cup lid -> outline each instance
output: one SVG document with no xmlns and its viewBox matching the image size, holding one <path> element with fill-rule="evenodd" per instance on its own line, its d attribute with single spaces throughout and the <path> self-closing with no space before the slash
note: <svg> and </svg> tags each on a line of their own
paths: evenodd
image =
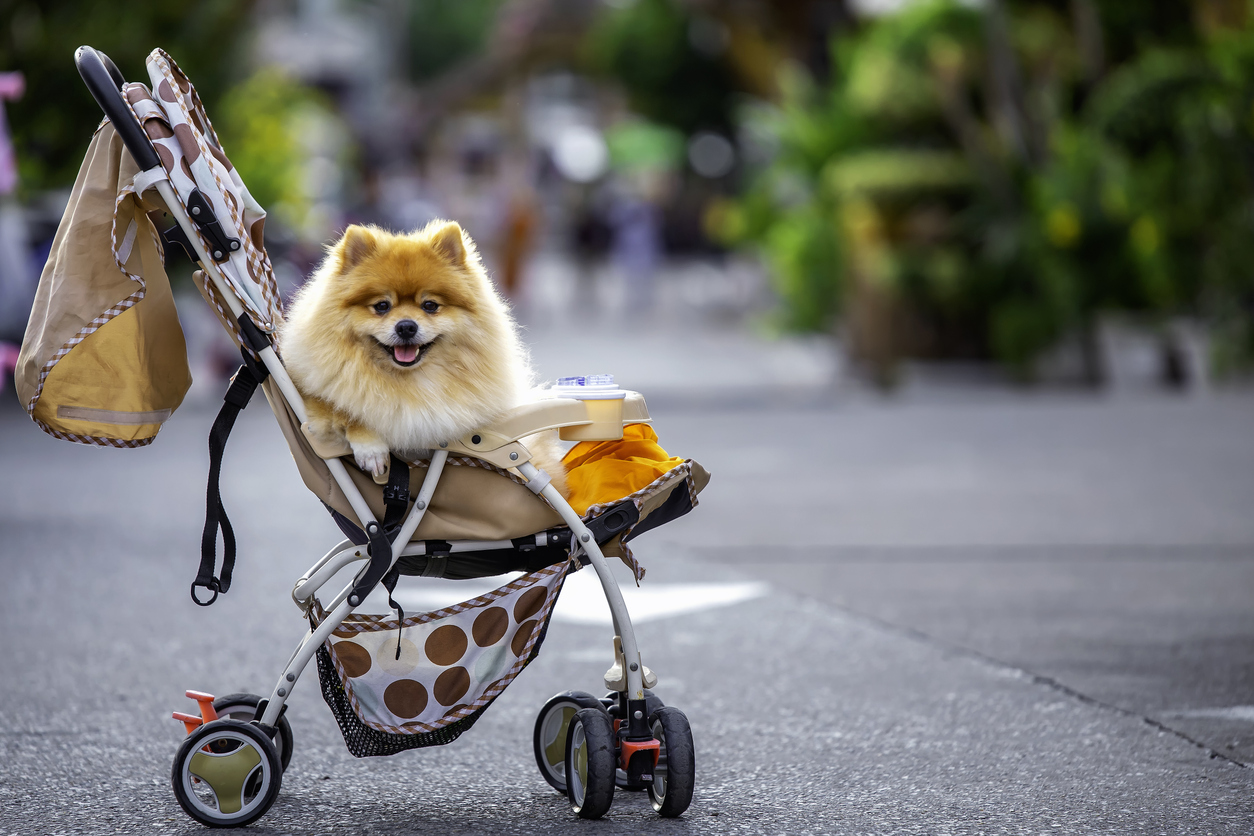
<svg viewBox="0 0 1254 836">
<path fill-rule="evenodd" d="M 557 396 L 587 400 L 604 399 L 618 399 L 625 398 L 627 392 L 619 388 L 615 382 L 613 374 L 596 374 L 594 375 L 563 377 L 558 379 L 551 391 Z"/>
</svg>

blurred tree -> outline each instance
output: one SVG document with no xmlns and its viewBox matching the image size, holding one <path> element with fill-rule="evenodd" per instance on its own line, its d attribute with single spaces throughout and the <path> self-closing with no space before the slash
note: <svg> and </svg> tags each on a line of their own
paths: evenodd
<svg viewBox="0 0 1254 836">
<path fill-rule="evenodd" d="M 413 81 L 421 83 L 437 77 L 484 48 L 504 0 L 459 0 L 455 2 L 440 0 L 417 0 L 407 4 L 408 74 Z"/>
<path fill-rule="evenodd" d="M 224 93 L 213 121 L 232 162 L 255 199 L 268 210 L 271 224 L 266 231 L 274 230 L 273 221 L 313 242 L 322 241 L 331 231 L 323 228 L 326 219 L 310 216 L 322 195 L 316 193 L 319 179 L 329 175 L 311 172 L 311 160 L 330 152 L 342 156 L 347 149 L 346 131 L 326 96 L 272 67 L 263 68 Z M 347 161 L 337 158 L 336 171 Z"/>
<path fill-rule="evenodd" d="M 249 0 L 206 0 L 192 4 L 133 3 L 118 4 L 91 0 L 0 0 L 0 69 L 23 71 L 27 81 L 26 96 L 8 106 L 24 193 L 71 185 L 89 138 L 102 115 L 78 76 L 72 57 L 77 46 L 88 44 L 108 54 L 128 79 L 146 82 L 143 61 L 152 48 L 164 47 L 187 72 L 210 111 L 234 76 L 243 27 L 252 4 Z"/>
<path fill-rule="evenodd" d="M 778 153 L 737 204 L 719 213 L 726 238 L 759 245 L 774 266 L 792 326 L 822 329 L 843 321 L 858 352 L 888 378 L 895 358 L 911 353 L 990 354 L 1027 375 L 1040 352 L 1068 332 L 1080 335 L 1093 377 L 1099 373 L 1093 338 L 1097 320 L 1112 310 L 1159 318 L 1183 313 L 1219 322 L 1244 353 L 1252 354 L 1254 211 L 1254 35 L 1244 1 L 1198 0 L 1192 4 L 1123 4 L 1098 0 L 989 0 L 982 11 L 956 2 L 932 0 L 880 19 L 833 43 L 833 81 L 816 86 L 794 71 L 779 104 L 751 110 L 748 127 L 770 137 Z M 840 258 L 802 258 L 821 249 Z M 824 291 L 797 295 L 799 284 Z M 827 305 L 816 310 L 795 310 L 796 305 Z"/>
<path fill-rule="evenodd" d="M 739 87 L 726 62 L 729 35 L 722 21 L 671 0 L 638 0 L 607 11 L 590 34 L 586 49 L 589 64 L 619 81 L 627 89 L 633 109 L 647 118 L 676 127 L 688 135 L 702 128 L 728 131 L 733 123 L 733 109 Z"/>
</svg>

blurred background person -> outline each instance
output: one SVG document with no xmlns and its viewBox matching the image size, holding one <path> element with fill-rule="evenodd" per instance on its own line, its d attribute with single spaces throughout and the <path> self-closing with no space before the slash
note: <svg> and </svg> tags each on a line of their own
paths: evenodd
<svg viewBox="0 0 1254 836">
<path fill-rule="evenodd" d="M 25 215 L 15 198 L 18 181 L 18 169 L 4 107 L 6 101 L 20 99 L 25 89 L 25 80 L 21 72 L 0 72 L 0 381 L 12 375 L 17 361 L 17 347 L 26 324 L 25 312 L 29 310 L 35 295 L 36 276 L 30 250 Z"/>
</svg>

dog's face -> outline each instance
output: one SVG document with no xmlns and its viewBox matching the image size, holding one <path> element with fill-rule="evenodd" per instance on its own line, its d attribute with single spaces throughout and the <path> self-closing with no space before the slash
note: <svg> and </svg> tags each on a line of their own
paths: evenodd
<svg viewBox="0 0 1254 836">
<path fill-rule="evenodd" d="M 369 361 L 379 367 L 401 375 L 440 363 L 441 352 L 447 355 L 474 338 L 483 289 L 476 286 L 477 276 L 468 266 L 469 255 L 459 225 L 450 222 L 439 228 L 401 237 L 378 229 L 351 226 L 331 254 L 339 262 L 332 301 L 341 309 L 341 338 L 354 344 Z"/>
</svg>

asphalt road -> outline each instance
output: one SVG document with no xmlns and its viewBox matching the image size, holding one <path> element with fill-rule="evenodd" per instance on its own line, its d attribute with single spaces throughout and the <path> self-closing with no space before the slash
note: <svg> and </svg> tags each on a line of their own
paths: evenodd
<svg viewBox="0 0 1254 836">
<path fill-rule="evenodd" d="M 636 554 L 650 571 L 636 598 L 645 660 L 660 676 L 659 695 L 689 713 L 697 745 L 698 793 L 680 821 L 659 821 L 640 795 L 620 794 L 607 820 L 593 826 L 576 820 L 536 773 L 529 750 L 534 712 L 550 694 L 570 687 L 594 691 L 609 660 L 609 631 L 575 607 L 555 621 L 543 653 L 471 731 L 451 746 L 362 761 L 350 757 L 310 675 L 299 682 L 290 703 L 296 751 L 278 802 L 253 830 L 259 833 L 1008 833 L 1249 833 L 1254 827 L 1251 715 L 1254 702 L 1254 516 L 1254 397 L 1222 396 L 1203 401 L 996 397 L 948 403 L 856 399 L 808 406 L 717 409 L 663 400 L 652 404 L 664 445 L 703 462 L 715 475 L 695 513 L 641 539 Z M 43 437 L 6 396 L 0 400 L 0 611 L 5 634 L 0 664 L 0 834 L 204 832 L 182 814 L 169 790 L 169 765 L 183 731 L 168 712 L 189 707 L 183 689 L 268 691 L 304 628 L 288 597 L 292 583 L 339 535 L 303 487 L 263 404 L 244 414 L 227 455 L 222 491 L 242 546 L 234 589 L 218 605 L 202 610 L 186 599 L 198 557 L 209 411 L 181 410 L 151 449 L 128 451 L 88 449 Z M 735 604 L 659 609 L 666 591 L 738 590 Z"/>
</svg>

